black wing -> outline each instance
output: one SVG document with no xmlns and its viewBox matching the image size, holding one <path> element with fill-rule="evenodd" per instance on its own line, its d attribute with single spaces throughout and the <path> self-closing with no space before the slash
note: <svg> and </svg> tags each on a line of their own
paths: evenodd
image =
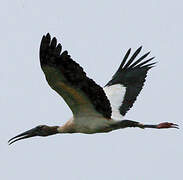
<svg viewBox="0 0 183 180">
<path fill-rule="evenodd" d="M 97 113 L 107 118 L 111 118 L 111 108 L 110 103 L 102 88 L 98 85 L 91 79 L 87 77 L 85 72 L 84 72 L 82 67 L 74 61 L 71 58 L 67 51 L 61 52 L 62 48 L 61 43 L 57 45 L 57 41 L 55 37 L 51 40 L 50 34 L 45 35 L 47 36 L 43 36 L 40 47 L 40 59 L 41 67 L 44 72 L 49 85 L 59 94 L 61 95 L 68 105 L 72 111 L 74 115 L 85 115 L 93 113 Z"/>
<path fill-rule="evenodd" d="M 153 57 L 149 59 L 145 60 L 144 59 L 149 55 L 150 51 L 142 56 L 137 60 L 135 62 L 135 60 L 137 56 L 140 52 L 142 48 L 143 47 L 139 47 L 135 52 L 127 62 L 127 60 L 130 54 L 131 50 L 132 49 L 129 49 L 124 57 L 122 62 L 119 68 L 112 78 L 106 85 L 104 88 L 105 92 L 111 91 L 109 92 L 111 93 L 106 93 L 107 96 L 111 103 L 112 109 L 112 111 L 118 111 L 114 108 L 118 108 L 119 113 L 123 116 L 127 113 L 127 112 L 132 106 L 141 90 L 142 90 L 148 70 L 152 68 L 155 63 L 155 62 L 151 63 L 151 60 L 155 58 Z M 120 90 L 123 90 L 122 97 L 123 95 L 122 100 L 120 104 L 121 105 L 117 107 L 113 107 L 114 101 L 110 98 L 113 97 L 109 94 L 112 94 L 114 98 L 115 96 L 119 96 L 119 94 L 117 90 L 115 93 L 115 87 L 117 87 L 112 85 L 118 85 L 116 84 L 122 85 Z M 113 91 L 113 93 L 110 92 Z"/>
</svg>

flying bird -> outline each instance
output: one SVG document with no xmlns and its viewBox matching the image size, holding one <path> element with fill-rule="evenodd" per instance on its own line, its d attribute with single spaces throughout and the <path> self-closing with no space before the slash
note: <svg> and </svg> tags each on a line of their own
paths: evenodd
<svg viewBox="0 0 183 180">
<path fill-rule="evenodd" d="M 137 55 L 141 52 L 142 47 L 139 48 L 129 57 L 131 53 L 131 48 L 127 51 L 122 61 L 120 66 L 112 78 L 103 88 L 87 76 L 82 67 L 71 58 L 67 51 L 62 51 L 62 45 L 58 43 L 56 38 L 51 38 L 50 34 L 48 33 L 42 37 L 40 48 L 40 61 L 41 67 L 45 75 L 47 81 L 51 88 L 57 92 L 65 101 L 73 113 L 73 117 L 68 120 L 63 126 L 54 126 L 40 125 L 16 136 L 7 141 L 11 144 L 19 140 L 36 136 L 47 136 L 59 133 L 83 133 L 88 134 L 109 132 L 115 130 L 129 127 L 150 128 L 162 129 L 165 128 L 178 128 L 178 125 L 173 123 L 165 122 L 158 124 L 145 124 L 135 121 L 124 119 L 124 116 L 133 105 L 136 99 L 143 87 L 147 73 L 156 63 L 151 61 L 155 58 L 153 57 L 146 60 L 144 59 L 149 55 L 150 51 L 137 59 Z"/>
</svg>

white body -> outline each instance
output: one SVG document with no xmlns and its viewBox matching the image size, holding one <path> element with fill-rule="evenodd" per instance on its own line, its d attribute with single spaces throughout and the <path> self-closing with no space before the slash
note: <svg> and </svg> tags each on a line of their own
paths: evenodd
<svg viewBox="0 0 183 180">
<path fill-rule="evenodd" d="M 97 133 L 102 132 L 100 133 L 112 131 L 114 129 L 110 127 L 112 126 L 111 125 L 116 123 L 116 121 L 112 119 L 107 119 L 103 117 L 97 116 L 83 116 L 81 117 L 73 117 L 62 126 L 58 128 L 58 131 L 61 133 L 81 133 L 90 134 Z"/>
</svg>

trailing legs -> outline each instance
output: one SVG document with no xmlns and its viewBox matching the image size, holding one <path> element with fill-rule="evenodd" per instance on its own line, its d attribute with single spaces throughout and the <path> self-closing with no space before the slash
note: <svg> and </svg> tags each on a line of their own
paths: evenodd
<svg viewBox="0 0 183 180">
<path fill-rule="evenodd" d="M 112 126 L 117 129 L 131 127 L 138 127 L 143 129 L 148 128 L 163 129 L 171 128 L 175 128 L 179 129 L 178 125 L 173 123 L 165 122 L 163 122 L 159 124 L 142 124 L 142 123 L 130 120 L 123 120 L 121 121 L 120 121 L 113 125 Z"/>
</svg>

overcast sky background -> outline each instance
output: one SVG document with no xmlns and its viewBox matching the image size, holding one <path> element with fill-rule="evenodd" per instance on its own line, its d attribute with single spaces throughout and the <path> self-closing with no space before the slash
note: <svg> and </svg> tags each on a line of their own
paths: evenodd
<svg viewBox="0 0 183 180">
<path fill-rule="evenodd" d="M 19 179 L 34 180 L 57 180 L 61 179 L 76 180 L 95 180 L 99 179 L 132 180 L 138 179 L 151 180 L 159 179 L 164 180 L 183 179 L 183 155 L 182 97 L 183 87 L 183 20 L 182 1 L 158 0 L 118 1 L 94 0 L 90 1 L 78 0 L 33 1 L 17 0 L 7 0 L 1 2 L 0 12 L 1 20 L 1 35 L 0 46 L 1 56 L 0 79 L 1 83 L 0 104 L 1 114 L 0 137 L 0 173 L 1 179 L 6 180 Z M 144 130 L 131 128 L 104 134 L 88 135 L 80 134 L 51 136 L 46 138 L 38 137 L 20 141 L 11 146 L 7 144 L 8 139 L 22 132 L 41 124 L 56 125 L 61 125 L 73 115 L 61 97 L 49 87 L 40 68 L 38 56 L 39 46 L 42 35 L 48 32 L 63 44 L 63 50 L 67 49 L 74 60 L 78 62 L 85 70 L 88 76 L 92 78 L 100 85 L 105 85 L 117 69 L 127 49 L 131 47 L 135 51 L 139 46 L 143 45 L 142 55 L 150 50 L 152 56 L 156 56 L 157 66 L 149 72 L 144 88 L 133 107 L 127 114 L 125 118 L 146 123 L 156 123 L 167 121 L 179 124 L 181 129 L 156 130 L 150 129 Z"/>
</svg>

